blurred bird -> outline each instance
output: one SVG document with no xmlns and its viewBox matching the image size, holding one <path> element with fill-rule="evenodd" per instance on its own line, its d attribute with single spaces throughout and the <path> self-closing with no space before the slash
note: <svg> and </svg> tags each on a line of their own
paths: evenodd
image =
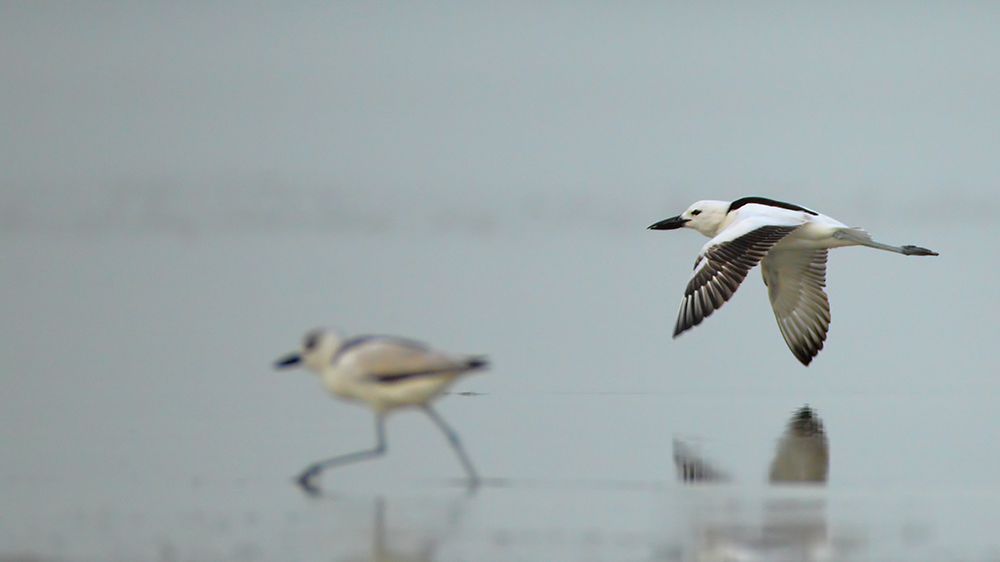
<svg viewBox="0 0 1000 562">
<path fill-rule="evenodd" d="M 711 239 L 700 251 L 680 308 L 673 337 L 699 324 L 731 298 L 750 270 L 760 261 L 762 274 L 781 333 L 795 357 L 807 366 L 823 347 L 830 321 L 829 301 L 824 290 L 828 248 L 860 245 L 907 255 L 934 256 L 939 254 L 925 248 L 909 245 L 893 246 L 876 242 L 863 229 L 850 227 L 831 218 L 800 206 L 759 197 L 747 197 L 732 202 L 714 201 L 699 201 L 678 216 L 662 220 L 647 228 L 655 230 L 670 230 L 685 227 L 694 229 Z"/>
<path fill-rule="evenodd" d="M 822 422 L 809 406 L 805 405 L 794 414 L 780 440 L 771 466 L 769 479 L 771 483 L 810 482 L 826 483 L 829 466 L 829 457 L 828 444 Z"/>
<path fill-rule="evenodd" d="M 304 491 L 314 494 L 319 491 L 313 481 L 324 469 L 381 456 L 387 449 L 384 426 L 386 415 L 396 409 L 413 406 L 421 408 L 445 435 L 468 475 L 470 488 L 478 487 L 479 479 L 457 435 L 430 405 L 431 401 L 443 393 L 458 377 L 469 372 L 486 368 L 488 363 L 485 357 L 453 354 L 433 349 L 418 341 L 383 335 L 367 335 L 346 339 L 333 330 L 317 329 L 306 334 L 301 349 L 277 361 L 274 367 L 281 369 L 302 365 L 318 374 L 329 392 L 339 398 L 363 402 L 375 412 L 377 443 L 373 449 L 338 456 L 312 464 L 301 473 L 297 481 Z"/>
</svg>

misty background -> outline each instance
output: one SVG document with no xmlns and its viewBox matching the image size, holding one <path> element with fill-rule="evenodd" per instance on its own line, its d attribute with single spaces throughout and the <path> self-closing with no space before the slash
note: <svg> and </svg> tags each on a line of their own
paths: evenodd
<svg viewBox="0 0 1000 562">
<path fill-rule="evenodd" d="M 309 503 L 290 483 L 291 476 L 313 460 L 370 446 L 374 439 L 370 413 L 330 399 L 309 373 L 275 373 L 269 366 L 315 325 L 414 337 L 452 351 L 489 354 L 494 368 L 460 383 L 439 405 L 484 476 L 511 480 L 514 490 L 483 490 L 466 510 L 441 559 L 509 559 L 494 535 L 561 529 L 565 541 L 544 556 L 518 540 L 529 558 L 574 559 L 594 528 L 634 558 L 671 559 L 663 529 L 685 529 L 676 506 L 670 445 L 673 435 L 694 436 L 743 483 L 760 484 L 777 437 L 793 410 L 808 402 L 825 421 L 831 444 L 830 494 L 849 507 L 836 513 L 869 532 L 869 555 L 899 548 L 871 525 L 925 529 L 919 553 L 932 543 L 971 557 L 1000 548 L 989 529 L 997 514 L 996 320 L 1000 310 L 989 280 L 996 276 L 1000 174 L 1000 5 L 988 3 L 589 3 L 572 6 L 520 3 L 153 4 L 0 3 L 0 558 L 28 553 L 46 559 L 283 559 L 345 552 L 320 538 L 330 527 L 344 534 L 382 509 L 365 494 L 388 494 L 390 508 L 461 472 L 441 436 L 414 412 L 389 418 L 389 455 L 324 476 L 328 487 L 359 496 L 336 504 Z M 883 243 L 926 245 L 941 257 L 916 259 L 856 247 L 831 252 L 827 277 L 833 320 L 825 348 L 809 368 L 801 367 L 782 341 L 758 273 L 752 271 L 735 297 L 697 329 L 671 340 L 677 307 L 703 237 L 694 232 L 650 232 L 645 227 L 702 199 L 732 200 L 750 194 L 791 201 L 868 230 Z M 567 494 L 578 483 L 622 493 Z M 205 519 L 224 521 L 225 533 L 206 532 Z M 863 498 L 893 494 L 872 509 Z M 624 559 L 609 545 L 605 558 Z"/>
</svg>

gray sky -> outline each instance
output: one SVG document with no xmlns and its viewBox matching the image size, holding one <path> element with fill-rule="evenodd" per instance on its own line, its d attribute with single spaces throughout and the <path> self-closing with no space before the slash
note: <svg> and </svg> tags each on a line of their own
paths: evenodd
<svg viewBox="0 0 1000 562">
<path fill-rule="evenodd" d="M 394 207 L 405 193 L 446 206 L 496 208 L 511 199 L 620 209 L 611 222 L 653 205 L 667 211 L 705 197 L 726 199 L 757 192 L 818 207 L 848 195 L 857 206 L 905 195 L 976 202 L 993 195 L 1000 172 L 1000 105 L 1000 34 L 995 33 L 1000 7 L 990 3 L 828 3 L 676 3 L 555 6 L 530 3 L 338 3 L 331 5 L 4 3 L 0 8 L 0 190 L 9 201 L 29 186 L 59 193 L 85 191 L 90 206 L 104 205 L 108 189 L 153 191 L 190 214 L 221 197 L 228 204 L 268 207 L 288 198 L 260 191 L 321 190 L 356 214 L 366 206 Z M 48 206 L 21 195 L 18 202 L 29 216 Z"/>
</svg>

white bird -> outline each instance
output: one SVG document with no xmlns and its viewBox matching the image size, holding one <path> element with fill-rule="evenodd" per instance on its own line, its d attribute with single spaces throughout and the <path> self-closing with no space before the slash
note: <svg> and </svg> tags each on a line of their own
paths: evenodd
<svg viewBox="0 0 1000 562">
<path fill-rule="evenodd" d="M 647 228 L 655 230 L 670 230 L 685 227 L 694 229 L 711 239 L 699 253 L 681 305 L 673 337 L 699 324 L 731 298 L 750 270 L 760 261 L 762 274 L 781 333 L 795 357 L 807 366 L 822 348 L 830 323 L 829 301 L 824 290 L 828 248 L 860 245 L 907 255 L 934 256 L 939 254 L 925 248 L 909 245 L 893 246 L 877 242 L 864 230 L 848 226 L 834 219 L 800 206 L 759 197 L 747 197 L 731 202 L 706 200 L 697 202 L 680 215 L 660 221 Z"/>
<path fill-rule="evenodd" d="M 386 415 L 400 407 L 420 407 L 447 437 L 469 477 L 469 488 L 476 488 L 479 478 L 462 446 L 458 436 L 431 406 L 430 402 L 444 392 L 458 377 L 469 372 L 486 368 L 488 363 L 485 357 L 453 354 L 433 349 L 423 343 L 393 336 L 369 335 L 345 338 L 333 330 L 317 329 L 306 334 L 301 349 L 277 361 L 274 366 L 279 369 L 302 365 L 318 374 L 327 390 L 336 397 L 366 403 L 375 412 L 377 442 L 375 448 L 335 457 L 312 464 L 301 473 L 297 481 L 306 492 L 314 494 L 319 492 L 313 481 L 324 469 L 380 456 L 387 451 L 384 427 Z"/>
<path fill-rule="evenodd" d="M 780 440 L 773 460 L 771 464 L 769 478 L 771 483 L 808 482 L 826 483 L 829 466 L 828 444 L 822 422 L 809 406 L 805 405 L 794 414 Z"/>
</svg>

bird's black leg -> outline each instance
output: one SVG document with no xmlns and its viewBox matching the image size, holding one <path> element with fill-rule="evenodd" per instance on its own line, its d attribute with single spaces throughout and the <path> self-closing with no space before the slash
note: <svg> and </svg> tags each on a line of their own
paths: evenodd
<svg viewBox="0 0 1000 562">
<path fill-rule="evenodd" d="M 460 460 L 469 477 L 469 486 L 470 490 L 476 489 L 480 483 L 480 479 L 466 453 L 456 432 L 449 426 L 444 421 L 429 404 L 424 404 L 423 408 L 426 413 L 430 417 L 446 436 L 451 446 L 456 453 Z"/>
<path fill-rule="evenodd" d="M 385 418 L 383 414 L 376 414 L 376 422 L 377 444 L 373 449 L 360 451 L 335 457 L 314 463 L 305 469 L 296 480 L 298 484 L 307 494 L 318 495 L 320 489 L 313 483 L 313 479 L 319 475 L 324 469 L 356 462 L 379 456 L 385 453 L 387 449 L 384 425 Z"/>
</svg>

